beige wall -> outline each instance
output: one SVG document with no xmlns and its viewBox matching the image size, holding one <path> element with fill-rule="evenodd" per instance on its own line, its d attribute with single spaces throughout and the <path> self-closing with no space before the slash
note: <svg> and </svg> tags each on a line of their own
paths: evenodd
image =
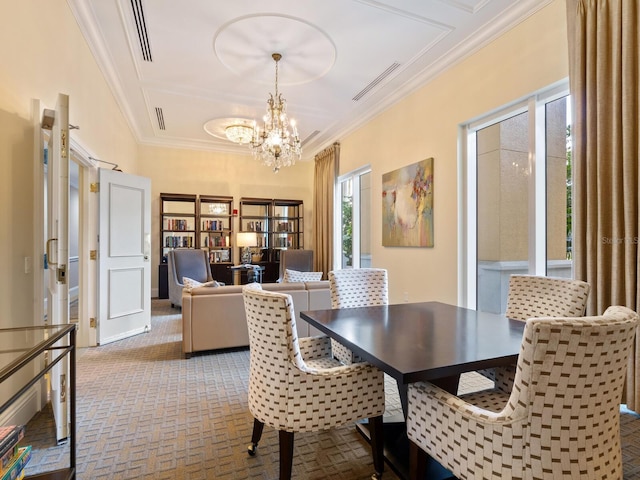
<svg viewBox="0 0 640 480">
<path fill-rule="evenodd" d="M 458 302 L 458 129 L 459 125 L 567 77 L 567 45 L 564 1 L 557 0 L 487 46 L 456 65 L 346 138 L 341 139 L 341 175 L 368 163 L 372 165 L 372 244 L 373 266 L 387 268 L 389 273 L 391 303 L 402 302 L 407 291 L 409 301 L 430 300 Z M 435 244 L 433 248 L 381 247 L 381 184 L 382 174 L 429 157 L 434 157 L 434 204 Z"/>
<path fill-rule="evenodd" d="M 35 317 L 34 283 L 43 276 L 42 261 L 43 240 L 34 240 L 38 217 L 34 218 L 34 207 L 41 197 L 34 187 L 36 177 L 33 118 L 41 119 L 41 108 L 32 115 L 34 99 L 41 100 L 41 107 L 54 108 L 59 92 L 70 95 L 70 123 L 81 127 L 70 135 L 98 158 L 115 159 L 128 171 L 136 172 L 136 143 L 64 0 L 26 1 L 1 1 L 0 15 L 0 159 L 2 170 L 0 177 L 0 261 L 4 273 L 0 277 L 0 328 L 23 326 L 41 322 Z M 13 421 L 26 422 L 38 407 L 35 395 L 24 396 Z M 29 370 L 25 369 L 0 387 L 0 401 L 4 402 L 14 390 L 28 380 Z M 29 273 L 25 273 L 25 258 L 29 258 L 32 266 Z"/>
<path fill-rule="evenodd" d="M 0 325 L 31 323 L 33 308 L 33 274 L 24 274 L 24 257 L 33 255 L 33 131 L 31 119 L 31 99 L 41 99 L 48 108 L 54 105 L 58 92 L 70 94 L 70 122 L 81 127 L 71 136 L 98 158 L 118 163 L 125 172 L 151 177 L 153 194 L 153 264 L 157 263 L 158 201 L 159 192 L 175 192 L 232 195 L 237 203 L 241 196 L 299 198 L 305 201 L 305 245 L 311 247 L 313 163 L 303 163 L 274 175 L 265 167 L 256 166 L 251 157 L 137 145 L 64 0 L 4 2 L 0 10 L 3 25 L 0 29 L 0 150 L 4 173 L 0 181 L 0 236 L 3 246 L 0 256 L 5 273 L 0 281 Z M 432 299 L 455 302 L 457 298 L 458 125 L 466 121 L 562 79 L 567 76 L 567 54 L 564 1 L 557 0 L 486 47 L 456 65 L 355 132 L 338 140 L 342 143 L 340 174 L 368 163 L 372 165 L 372 264 L 389 269 L 392 302 L 402 301 L 406 291 L 410 301 Z M 435 248 L 381 248 L 381 178 L 384 173 L 431 156 L 435 157 Z M 152 287 L 157 286 L 157 270 L 154 266 Z"/>
<path fill-rule="evenodd" d="M 141 146 L 139 150 L 139 174 L 152 178 L 152 289 L 157 288 L 158 264 L 160 260 L 159 246 L 160 230 L 159 218 L 160 212 L 159 193 L 181 193 L 232 196 L 234 200 L 234 208 L 239 209 L 240 198 L 245 197 L 291 199 L 304 201 L 304 244 L 306 248 L 312 248 L 312 210 L 314 164 L 310 161 L 299 162 L 291 168 L 283 168 L 276 174 L 268 167 L 262 165 L 250 155 L 236 155 L 189 150 Z M 233 224 L 234 231 L 238 232 L 239 222 L 236 217 Z M 238 261 L 237 248 L 235 254 Z"/>
<path fill-rule="evenodd" d="M 32 99 L 40 99 L 43 107 L 54 108 L 58 93 L 70 95 L 70 123 L 81 128 L 72 132 L 72 137 L 97 157 L 117 162 L 128 172 L 136 173 L 136 143 L 85 41 L 65 0 L 29 1 L 3 1 L 0 10 L 0 55 L 2 65 L 0 69 L 0 158 L 3 174 L 0 178 L 0 237 L 2 244 L 0 251 L 0 262 L 3 266 L 3 274 L 0 278 L 0 327 L 30 324 L 34 322 L 34 303 L 32 282 L 41 258 L 33 259 L 34 253 L 34 157 L 32 117 Z M 25 274 L 24 257 L 32 257 L 34 267 L 29 274 Z M 36 112 L 37 118 L 41 118 L 41 112 Z"/>
</svg>

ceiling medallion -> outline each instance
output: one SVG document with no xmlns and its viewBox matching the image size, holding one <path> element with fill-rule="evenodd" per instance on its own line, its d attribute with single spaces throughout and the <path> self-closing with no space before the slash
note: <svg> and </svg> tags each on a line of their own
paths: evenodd
<svg viewBox="0 0 640 480">
<path fill-rule="evenodd" d="M 267 103 L 267 111 L 263 119 L 263 125 L 262 130 L 254 121 L 253 133 L 250 144 L 254 157 L 261 160 L 262 164 L 270 166 L 276 174 L 282 167 L 295 165 L 296 160 L 300 160 L 302 151 L 301 144 L 294 119 L 289 120 L 286 111 L 286 101 L 278 91 L 278 63 L 283 56 L 278 53 L 273 53 L 272 57 L 275 62 L 275 95 L 270 94 Z"/>
</svg>

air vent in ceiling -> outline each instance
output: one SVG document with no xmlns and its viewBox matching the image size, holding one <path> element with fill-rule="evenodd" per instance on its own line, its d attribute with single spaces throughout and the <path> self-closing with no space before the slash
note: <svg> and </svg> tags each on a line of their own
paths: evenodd
<svg viewBox="0 0 640 480">
<path fill-rule="evenodd" d="M 400 66 L 400 63 L 394 62 L 384 71 L 364 88 L 351 99 L 357 102 L 385 79 L 394 71 Z"/>
<path fill-rule="evenodd" d="M 165 130 L 165 125 L 162 108 L 156 107 L 155 109 L 158 122 L 158 126 L 160 130 Z"/>
<path fill-rule="evenodd" d="M 309 134 L 302 142 L 303 147 L 306 144 L 321 132 L 318 130 L 316 130 Z"/>
<path fill-rule="evenodd" d="M 136 25 L 140 45 L 142 56 L 145 61 L 151 62 L 152 60 L 150 45 L 144 14 L 142 3 L 142 0 L 131 0 L 131 4 Z"/>
</svg>

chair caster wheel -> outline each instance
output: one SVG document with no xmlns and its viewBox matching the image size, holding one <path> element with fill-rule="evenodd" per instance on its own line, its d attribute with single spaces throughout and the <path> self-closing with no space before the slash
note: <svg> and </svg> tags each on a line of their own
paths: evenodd
<svg viewBox="0 0 640 480">
<path fill-rule="evenodd" d="M 247 449 L 248 449 L 248 453 L 250 456 L 254 456 L 256 453 L 257 448 L 257 444 L 250 444 Z"/>
</svg>

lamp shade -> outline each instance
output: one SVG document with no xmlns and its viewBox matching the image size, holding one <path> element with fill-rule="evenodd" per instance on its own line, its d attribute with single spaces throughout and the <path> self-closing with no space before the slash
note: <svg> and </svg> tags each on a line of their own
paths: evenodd
<svg viewBox="0 0 640 480">
<path fill-rule="evenodd" d="M 236 238 L 236 243 L 238 247 L 252 247 L 257 246 L 257 232 L 238 232 Z"/>
</svg>

